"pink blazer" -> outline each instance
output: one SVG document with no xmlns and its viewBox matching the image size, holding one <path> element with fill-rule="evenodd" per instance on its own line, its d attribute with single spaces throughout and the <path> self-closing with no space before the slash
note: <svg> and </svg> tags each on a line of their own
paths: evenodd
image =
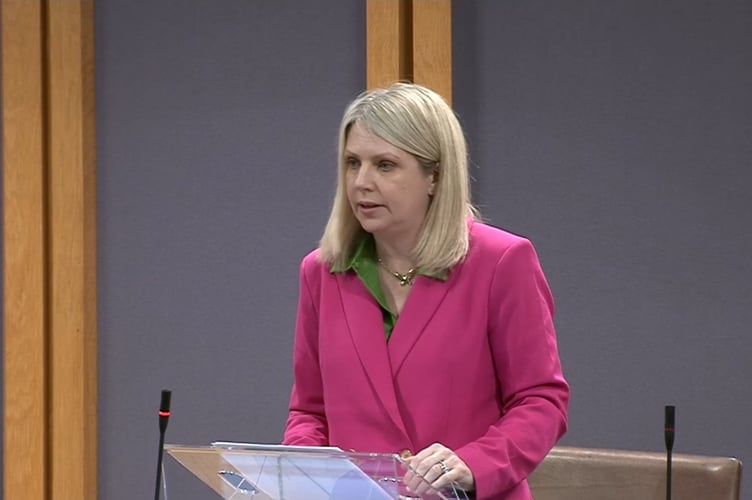
<svg viewBox="0 0 752 500">
<path fill-rule="evenodd" d="M 477 499 L 530 500 L 527 477 L 566 430 L 569 390 L 560 366 L 553 321 L 553 299 L 530 241 L 479 222 L 471 222 L 470 249 L 466 259 L 454 268 L 445 282 L 418 276 L 388 343 L 384 339 L 382 312 L 376 302 L 354 272 L 332 274 L 313 252 L 302 261 L 294 349 L 294 380 L 284 444 L 339 446 L 344 449 L 367 452 L 417 452 L 437 441 L 454 450 L 474 472 Z"/>
</svg>

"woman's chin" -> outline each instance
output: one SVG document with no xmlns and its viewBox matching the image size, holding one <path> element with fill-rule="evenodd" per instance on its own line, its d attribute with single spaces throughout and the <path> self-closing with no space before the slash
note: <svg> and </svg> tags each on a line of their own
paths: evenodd
<svg viewBox="0 0 752 500">
<path fill-rule="evenodd" d="M 373 234 L 381 232 L 385 230 L 388 226 L 381 221 L 371 220 L 359 220 L 360 224 L 364 231 Z"/>
</svg>

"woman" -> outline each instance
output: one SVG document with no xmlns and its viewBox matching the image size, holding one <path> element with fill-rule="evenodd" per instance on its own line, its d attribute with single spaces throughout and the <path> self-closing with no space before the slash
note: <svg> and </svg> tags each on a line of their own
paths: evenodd
<svg viewBox="0 0 752 500">
<path fill-rule="evenodd" d="M 470 200 L 468 165 L 464 135 L 452 109 L 436 93 L 415 84 L 399 84 L 361 94 L 345 111 L 339 133 L 338 183 L 332 210 L 318 249 L 304 258 L 301 267 L 294 353 L 294 380 L 284 444 L 330 446 L 365 452 L 391 452 L 409 456 L 410 466 L 438 489 L 453 481 L 480 499 L 530 500 L 527 477 L 566 430 L 569 389 L 561 371 L 553 323 L 553 299 L 530 241 L 479 222 Z M 407 486 L 420 495 L 430 486 L 408 476 Z"/>
</svg>

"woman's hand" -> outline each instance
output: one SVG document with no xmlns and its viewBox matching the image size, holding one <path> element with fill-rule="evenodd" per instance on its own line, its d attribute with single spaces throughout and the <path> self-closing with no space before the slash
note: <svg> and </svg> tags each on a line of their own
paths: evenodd
<svg viewBox="0 0 752 500">
<path fill-rule="evenodd" d="M 451 450 L 442 444 L 434 443 L 406 460 L 413 471 L 408 471 L 403 479 L 410 492 L 422 495 L 433 489 L 439 490 L 453 482 L 466 491 L 474 490 L 475 485 L 473 474 L 466 464 Z"/>
</svg>

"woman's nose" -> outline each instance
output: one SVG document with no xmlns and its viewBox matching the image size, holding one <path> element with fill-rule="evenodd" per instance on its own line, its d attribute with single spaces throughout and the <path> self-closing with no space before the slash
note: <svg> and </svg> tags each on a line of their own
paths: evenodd
<svg viewBox="0 0 752 500">
<path fill-rule="evenodd" d="M 359 188 L 364 188 L 369 187 L 372 183 L 372 169 L 369 165 L 364 163 L 360 167 L 357 172 L 355 179 L 355 186 Z"/>
</svg>

